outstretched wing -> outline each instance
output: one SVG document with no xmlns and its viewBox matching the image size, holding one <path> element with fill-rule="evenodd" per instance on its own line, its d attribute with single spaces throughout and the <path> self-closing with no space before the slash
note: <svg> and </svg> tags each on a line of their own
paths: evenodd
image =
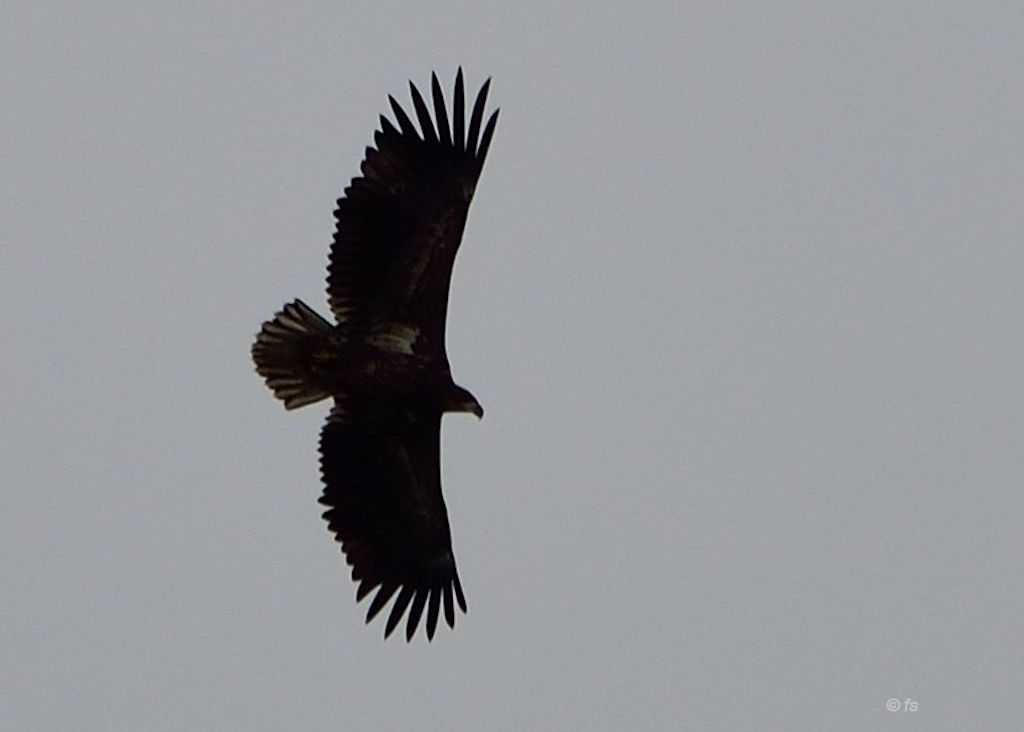
<svg viewBox="0 0 1024 732">
<path fill-rule="evenodd" d="M 451 272 L 472 196 L 496 125 L 498 111 L 494 112 L 480 132 L 490 79 L 479 90 L 466 131 L 463 78 L 461 67 L 456 77 L 451 125 L 437 76 L 432 74 L 433 118 L 420 92 L 409 82 L 419 131 L 394 98 L 388 96 L 398 127 L 381 115 L 381 130 L 375 133 L 375 147 L 368 147 L 361 168 L 362 175 L 353 179 L 338 202 L 336 231 L 330 255 L 327 284 L 330 306 L 339 323 L 346 323 L 351 330 L 388 334 L 397 329 L 413 337 L 412 348 L 416 353 L 443 354 L 445 320 Z"/>
<path fill-rule="evenodd" d="M 357 602 L 378 588 L 365 617 L 368 624 L 398 592 L 385 626 L 385 637 L 389 636 L 410 607 L 406 628 L 406 640 L 411 640 L 426 606 L 428 640 L 434 635 L 442 602 L 448 627 L 454 627 L 453 596 L 464 613 L 467 609 L 454 561 L 446 509 L 441 492 L 439 458 L 440 411 L 420 411 L 409 405 L 396 406 L 373 402 L 355 410 L 336 405 L 322 431 L 320 442 L 322 475 L 325 488 L 320 502 L 330 508 L 322 515 L 342 547 L 358 585 Z"/>
</svg>

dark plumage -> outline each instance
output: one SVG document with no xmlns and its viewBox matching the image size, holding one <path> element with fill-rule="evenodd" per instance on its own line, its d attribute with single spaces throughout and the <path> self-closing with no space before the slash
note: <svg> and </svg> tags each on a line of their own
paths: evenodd
<svg viewBox="0 0 1024 732">
<path fill-rule="evenodd" d="M 387 638 L 407 612 L 406 637 L 411 639 L 425 610 L 427 639 L 433 637 L 442 608 L 447 625 L 454 627 L 456 602 L 464 613 L 467 606 L 454 562 L 447 514 L 441 491 L 439 453 L 441 415 L 446 412 L 471 412 L 482 418 L 483 411 L 474 396 L 453 382 L 445 349 L 445 324 L 450 277 L 471 201 L 497 121 L 497 110 L 482 125 L 489 80 L 479 90 L 466 128 L 462 69 L 456 76 L 451 121 L 435 74 L 431 80 L 433 115 L 417 88 L 410 83 L 416 126 L 393 97 L 388 97 L 398 127 L 384 116 L 361 165 L 362 175 L 353 179 L 338 202 L 337 223 L 327 276 L 328 302 L 338 324 L 332 324 L 299 300 L 286 304 L 273 320 L 264 323 L 251 352 L 258 372 L 288 410 L 331 397 L 335 402 L 320 437 L 324 517 L 342 548 L 358 586 L 357 602 L 376 590 L 366 615 L 368 623 L 395 597 L 384 631 Z"/>
</svg>

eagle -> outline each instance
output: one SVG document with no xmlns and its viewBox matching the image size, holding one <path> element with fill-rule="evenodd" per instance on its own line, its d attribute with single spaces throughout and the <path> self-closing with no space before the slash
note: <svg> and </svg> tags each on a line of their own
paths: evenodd
<svg viewBox="0 0 1024 732">
<path fill-rule="evenodd" d="M 466 601 L 456 568 L 440 473 L 440 424 L 444 412 L 469 412 L 482 419 L 483 409 L 472 393 L 454 382 L 445 348 L 445 325 L 451 275 L 469 209 L 498 118 L 498 109 L 483 123 L 490 78 L 480 87 L 467 122 L 462 68 L 456 74 L 450 118 L 436 73 L 431 75 L 432 111 L 413 82 L 409 83 L 417 127 L 393 96 L 388 96 L 395 123 L 383 115 L 359 170 L 337 202 L 336 225 L 327 271 L 327 296 L 334 324 L 296 298 L 262 326 L 250 351 L 258 373 L 288 411 L 327 399 L 334 401 L 319 438 L 323 516 L 352 569 L 357 604 L 376 590 L 365 617 L 369 624 L 394 597 L 383 635 L 388 638 L 408 610 L 405 633 L 410 642 L 426 609 L 426 636 L 432 641 L 442 607 L 448 627 L 455 628 L 455 603 L 465 614 Z"/>
</svg>

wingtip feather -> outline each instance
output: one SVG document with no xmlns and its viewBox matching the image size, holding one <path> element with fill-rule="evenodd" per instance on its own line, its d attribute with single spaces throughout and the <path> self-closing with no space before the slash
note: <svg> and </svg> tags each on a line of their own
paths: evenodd
<svg viewBox="0 0 1024 732">
<path fill-rule="evenodd" d="M 399 126 L 403 134 L 411 136 L 417 139 L 420 139 L 416 130 L 410 119 L 397 101 L 392 95 L 388 95 L 388 99 Z"/>
<path fill-rule="evenodd" d="M 491 80 L 489 77 L 481 87 L 478 93 L 472 110 L 466 146 L 467 152 L 475 155 L 477 149 L 477 145 L 483 113 Z"/>
<path fill-rule="evenodd" d="M 414 591 L 412 587 L 407 585 L 401 591 L 393 606 L 388 618 L 383 637 L 388 638 L 400 621 L 406 609 L 413 597 Z"/>
<path fill-rule="evenodd" d="M 486 157 L 496 125 L 500 109 L 495 110 L 488 120 L 484 130 L 476 157 L 481 168 Z"/>
<path fill-rule="evenodd" d="M 460 65 L 456 77 L 453 104 L 453 140 L 455 148 L 459 152 L 465 151 L 465 105 L 464 82 L 462 69 Z"/>
<path fill-rule="evenodd" d="M 398 589 L 398 584 L 392 584 L 390 585 L 382 585 L 380 589 L 375 596 L 368 609 L 365 621 L 367 624 L 371 622 L 383 608 Z"/>
<path fill-rule="evenodd" d="M 452 141 L 443 94 L 436 73 L 431 72 L 431 90 L 437 126 L 438 137 L 444 145 L 451 145 Z"/>
<path fill-rule="evenodd" d="M 420 126 L 423 139 L 428 142 L 437 142 L 438 138 L 436 133 L 428 110 L 421 94 L 413 82 L 410 80 L 409 85 L 413 102 L 413 106 Z"/>
<path fill-rule="evenodd" d="M 431 590 L 428 611 L 426 628 L 428 641 L 431 641 L 435 633 L 437 625 L 439 614 L 441 595 L 441 591 L 439 587 L 435 587 Z"/>
<path fill-rule="evenodd" d="M 463 613 L 467 613 L 467 606 L 462 587 L 457 575 L 453 576 L 453 583 L 457 601 L 459 606 Z"/>
<path fill-rule="evenodd" d="M 406 638 L 407 642 L 411 640 L 416 631 L 425 606 L 429 590 L 425 589 L 420 589 L 416 594 L 409 611 L 406 627 Z"/>
</svg>

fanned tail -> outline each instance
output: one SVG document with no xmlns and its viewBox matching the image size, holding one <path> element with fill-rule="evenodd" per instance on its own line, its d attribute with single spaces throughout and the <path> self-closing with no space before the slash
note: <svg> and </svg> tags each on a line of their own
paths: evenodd
<svg viewBox="0 0 1024 732">
<path fill-rule="evenodd" d="M 334 328 L 329 322 L 299 299 L 287 304 L 271 320 L 264 323 L 251 350 L 257 371 L 277 397 L 283 401 L 287 410 L 295 409 L 331 397 L 331 392 L 323 385 L 317 383 L 312 371 L 313 350 L 324 345 L 326 340 L 334 334 Z"/>
</svg>

